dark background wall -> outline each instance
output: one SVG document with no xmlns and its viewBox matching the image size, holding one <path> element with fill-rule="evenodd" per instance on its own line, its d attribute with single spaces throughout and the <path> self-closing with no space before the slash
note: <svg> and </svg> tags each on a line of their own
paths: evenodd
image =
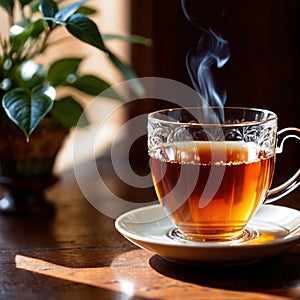
<svg viewBox="0 0 300 300">
<path fill-rule="evenodd" d="M 227 91 L 227 105 L 246 106 L 266 108 L 272 110 L 279 115 L 279 128 L 290 126 L 300 126 L 299 101 L 299 75 L 300 25 L 299 21 L 300 1 L 292 0 L 186 0 L 189 4 L 193 6 L 191 11 L 199 17 L 200 25 L 204 27 L 210 27 L 229 42 L 231 53 L 230 59 L 223 68 L 214 70 L 214 77 L 218 87 Z M 139 76 L 155 76 L 173 79 L 186 84 L 192 86 L 185 65 L 185 55 L 190 48 L 195 46 L 201 34 L 184 16 L 179 0 L 132 0 L 132 33 L 139 34 L 152 38 L 153 43 L 152 47 L 133 46 L 132 55 L 133 65 Z M 275 179 L 275 183 L 280 181 L 294 172 L 300 161 L 299 157 L 300 149 L 296 141 L 287 142 L 286 153 L 278 157 L 277 173 Z M 155 101 L 148 101 L 130 108 L 129 116 L 150 111 L 160 107 Z M 145 139 L 141 139 L 133 148 L 133 152 L 144 153 Z M 136 154 L 136 160 L 139 155 L 144 159 L 144 155 Z"/>
</svg>

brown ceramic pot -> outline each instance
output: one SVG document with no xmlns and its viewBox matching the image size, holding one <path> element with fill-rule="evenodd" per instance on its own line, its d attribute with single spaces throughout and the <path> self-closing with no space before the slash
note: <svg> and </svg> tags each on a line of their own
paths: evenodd
<svg viewBox="0 0 300 300">
<path fill-rule="evenodd" d="M 44 198 L 44 189 L 55 183 L 57 179 L 53 174 L 53 167 L 56 156 L 62 145 L 69 130 L 61 125 L 57 120 L 51 117 L 44 118 L 30 137 L 29 143 L 27 142 L 24 133 L 15 125 L 10 121 L 8 121 L 6 116 L 2 116 L 0 123 L 0 185 L 2 185 L 2 197 L 0 201 L 0 212 L 5 213 L 18 213 L 16 214 L 40 213 L 54 209 Z"/>
</svg>

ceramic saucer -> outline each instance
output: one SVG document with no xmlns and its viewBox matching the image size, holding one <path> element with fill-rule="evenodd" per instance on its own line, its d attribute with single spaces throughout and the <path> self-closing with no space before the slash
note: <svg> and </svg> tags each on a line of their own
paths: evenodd
<svg viewBox="0 0 300 300">
<path fill-rule="evenodd" d="M 172 238 L 172 233 L 174 226 L 160 205 L 152 205 L 127 212 L 119 217 L 115 222 L 116 229 L 127 239 L 138 246 L 151 251 L 166 259 L 179 262 L 194 263 L 235 263 L 255 261 L 275 255 L 285 251 L 300 241 L 300 212 L 290 208 L 272 205 L 263 205 L 249 223 L 246 228 L 250 235 L 246 241 L 208 242 L 196 242 L 184 241 Z"/>
</svg>

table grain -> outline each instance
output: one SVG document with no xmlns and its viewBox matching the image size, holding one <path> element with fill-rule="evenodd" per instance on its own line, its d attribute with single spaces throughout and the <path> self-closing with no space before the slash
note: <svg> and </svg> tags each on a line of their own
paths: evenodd
<svg viewBox="0 0 300 300">
<path fill-rule="evenodd" d="M 227 267 L 194 266 L 172 263 L 149 251 L 141 249 L 132 244 L 119 234 L 114 227 L 114 220 L 98 211 L 86 198 L 80 189 L 72 169 L 61 174 L 60 181 L 46 192 L 48 197 L 56 206 L 55 215 L 23 216 L 0 216 L 0 299 L 128 299 L 271 299 L 300 299 L 300 243 L 284 253 L 252 264 Z M 139 201 L 148 197 L 152 202 L 155 196 L 153 191 L 149 189 L 135 191 L 121 183 L 106 164 L 105 159 L 98 162 L 112 191 L 130 197 L 132 201 Z M 277 204 L 300 209 L 298 191 Z M 105 193 L 101 193 L 97 190 L 97 197 L 107 197 Z M 86 181 L 94 180 L 87 175 Z"/>
</svg>

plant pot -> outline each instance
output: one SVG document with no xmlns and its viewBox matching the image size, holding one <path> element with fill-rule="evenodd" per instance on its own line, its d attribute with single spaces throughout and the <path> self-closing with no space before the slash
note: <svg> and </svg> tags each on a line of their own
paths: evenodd
<svg viewBox="0 0 300 300">
<path fill-rule="evenodd" d="M 25 137 L 21 130 L 5 117 L 2 114 L 0 124 L 0 185 L 2 185 L 2 190 L 5 190 L 0 201 L 0 212 L 10 214 L 25 214 L 53 212 L 53 205 L 44 198 L 44 190 L 48 187 L 52 185 L 57 181 L 57 177 L 53 175 L 53 167 L 56 156 L 62 145 L 69 130 L 61 125 L 57 120 L 51 117 L 47 117 L 41 121 L 39 125 L 30 137 L 29 143 Z"/>
</svg>

